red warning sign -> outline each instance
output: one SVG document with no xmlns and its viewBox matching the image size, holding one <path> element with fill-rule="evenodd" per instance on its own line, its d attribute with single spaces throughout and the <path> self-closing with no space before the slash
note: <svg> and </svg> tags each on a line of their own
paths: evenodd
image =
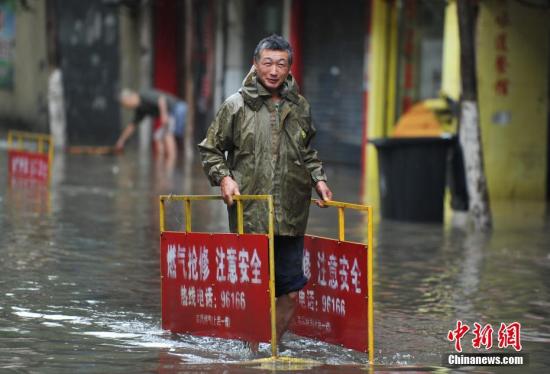
<svg viewBox="0 0 550 374">
<path fill-rule="evenodd" d="M 186 333 L 261 342 L 267 342 L 271 339 L 269 276 L 268 235 L 251 235 L 170 232 L 162 232 L 161 239 L 162 328 L 177 333 Z"/>
<path fill-rule="evenodd" d="M 368 312 L 367 247 L 363 244 L 346 242 L 311 236 L 306 236 L 304 246 L 304 272 L 309 281 L 305 288 L 299 291 L 297 311 L 290 330 L 297 334 L 364 352 L 368 352 Z"/>
<path fill-rule="evenodd" d="M 48 182 L 49 170 L 48 154 L 17 150 L 8 150 L 8 167 L 10 178 L 34 180 L 44 182 Z"/>
</svg>

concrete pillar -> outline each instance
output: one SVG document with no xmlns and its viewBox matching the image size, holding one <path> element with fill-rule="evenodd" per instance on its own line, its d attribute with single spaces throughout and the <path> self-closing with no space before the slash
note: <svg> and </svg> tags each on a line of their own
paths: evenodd
<svg viewBox="0 0 550 374">
<path fill-rule="evenodd" d="M 242 1 L 236 0 L 229 0 L 227 3 L 227 38 L 226 61 L 225 72 L 224 99 L 237 91 L 241 86 L 242 81 L 252 63 L 252 50 L 250 53 L 250 61 L 243 61 L 244 29 L 244 5 Z"/>
<path fill-rule="evenodd" d="M 151 1 L 147 0 L 142 0 L 140 5 L 139 20 L 139 73 L 140 89 L 146 89 L 150 88 L 152 84 L 151 80 L 152 74 L 152 16 Z M 139 129 L 139 147 L 142 154 L 146 151 L 150 149 L 151 143 L 152 126 L 151 121 L 148 117 L 141 125 Z"/>
<path fill-rule="evenodd" d="M 225 54 L 227 49 L 226 42 L 226 37 L 227 37 L 225 28 L 226 22 L 226 4 L 225 0 L 218 0 L 215 4 L 216 13 L 215 38 L 215 71 L 214 98 L 213 102 L 214 106 L 214 112 L 216 112 L 221 105 L 225 98 L 225 93 L 224 89 L 225 83 Z"/>
</svg>

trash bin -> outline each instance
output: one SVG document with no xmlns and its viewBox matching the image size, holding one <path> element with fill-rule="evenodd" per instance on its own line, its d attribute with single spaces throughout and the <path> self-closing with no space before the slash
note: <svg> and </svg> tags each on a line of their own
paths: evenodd
<svg viewBox="0 0 550 374">
<path fill-rule="evenodd" d="M 382 218 L 392 219 L 404 221 L 429 222 L 443 222 L 444 195 L 446 180 L 446 170 L 448 149 L 454 140 L 450 137 L 401 137 L 399 138 L 385 138 L 369 140 L 376 146 L 378 155 L 381 213 Z"/>
</svg>

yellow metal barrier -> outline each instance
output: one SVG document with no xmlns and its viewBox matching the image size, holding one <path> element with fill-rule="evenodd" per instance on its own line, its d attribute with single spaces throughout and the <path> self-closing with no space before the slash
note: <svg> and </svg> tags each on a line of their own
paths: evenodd
<svg viewBox="0 0 550 374">
<path fill-rule="evenodd" d="M 8 141 L 8 149 L 14 149 L 22 151 L 29 150 L 25 148 L 24 140 L 37 143 L 37 153 L 44 154 L 48 154 L 48 182 L 50 181 L 51 177 L 54 154 L 53 140 L 52 136 L 48 134 L 44 134 L 11 130 L 9 129 L 7 143 Z M 47 145 L 47 151 L 43 150 L 45 145 Z M 14 146 L 14 138 L 18 142 Z"/>
<path fill-rule="evenodd" d="M 274 218 L 273 200 L 271 195 L 237 195 L 239 196 L 232 196 L 237 205 L 237 220 L 238 234 L 244 234 L 242 202 L 246 200 L 262 200 L 267 202 L 268 206 L 268 229 L 270 273 L 269 287 L 270 291 L 271 323 L 271 341 L 272 357 L 277 357 L 277 348 L 276 317 L 275 287 L 274 248 Z M 165 201 L 183 201 L 185 214 L 185 232 L 192 232 L 192 218 L 191 201 L 222 200 L 222 196 L 216 195 L 160 195 L 160 227 L 161 235 L 165 230 Z"/>
<path fill-rule="evenodd" d="M 367 246 L 368 250 L 367 255 L 367 267 L 368 274 L 367 278 L 368 298 L 368 331 L 369 363 L 372 365 L 374 361 L 374 341 L 373 288 L 373 210 L 371 206 L 356 204 L 334 201 L 323 202 L 323 204 L 329 207 L 334 207 L 338 209 L 338 241 L 345 241 L 345 209 L 357 210 L 360 211 L 367 212 L 368 217 L 367 238 Z M 316 200 L 312 199 L 313 204 Z"/>
<path fill-rule="evenodd" d="M 334 201 L 323 202 L 323 204 L 329 207 L 334 207 L 338 209 L 338 240 L 345 241 L 345 210 L 348 209 L 367 212 L 368 216 L 367 246 L 368 250 L 367 257 L 368 276 L 367 280 L 368 284 L 368 330 L 369 364 L 374 365 L 374 326 L 373 303 L 373 211 L 371 206 Z M 272 355 L 271 360 L 278 359 L 277 352 L 275 289 L 274 246 L 274 219 L 273 200 L 271 195 L 241 195 L 233 197 L 237 205 L 237 225 L 239 234 L 243 234 L 243 211 L 242 202 L 246 200 L 263 200 L 268 202 L 268 227 L 270 270 L 270 280 L 269 284 L 271 296 L 271 343 Z M 191 201 L 222 200 L 222 197 L 218 195 L 160 195 L 160 229 L 161 233 L 165 231 L 165 201 L 184 201 L 185 223 L 185 232 L 192 232 L 192 222 Z M 294 359 L 286 357 L 286 361 L 293 361 L 298 362 L 302 359 Z M 312 198 L 312 203 L 316 201 Z"/>
</svg>

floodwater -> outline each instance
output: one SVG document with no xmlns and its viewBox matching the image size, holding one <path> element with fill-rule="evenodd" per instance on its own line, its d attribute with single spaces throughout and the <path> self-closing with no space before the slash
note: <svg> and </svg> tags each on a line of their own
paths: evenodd
<svg viewBox="0 0 550 374">
<path fill-rule="evenodd" d="M 53 178 L 49 190 L 20 181 L 8 181 L 6 151 L 1 149 L 0 158 L 0 372 L 35 373 L 194 373 L 272 372 L 279 371 L 363 373 L 368 370 L 368 358 L 365 354 L 291 335 L 283 338 L 282 355 L 309 359 L 318 362 L 300 367 L 277 367 L 246 363 L 254 358 L 241 342 L 171 334 L 161 329 L 160 304 L 158 194 L 218 194 L 217 190 L 211 189 L 196 162 L 191 167 L 161 165 L 145 154 L 130 150 L 122 156 L 56 155 Z M 452 217 L 447 215 L 445 224 L 416 224 L 375 220 L 375 370 L 382 372 L 410 371 L 419 372 L 548 372 L 550 364 L 550 220 L 542 202 L 494 204 L 495 230 L 491 235 L 475 234 L 452 224 Z M 503 368 L 481 367 L 446 368 L 441 364 L 443 355 L 454 351 L 453 343 L 447 340 L 447 333 L 456 326 L 457 319 L 472 327 L 475 322 L 495 328 L 493 352 L 510 352 L 497 347 L 497 331 L 501 323 L 521 322 L 522 352 L 529 355 L 529 366 Z M 328 165 L 327 170 L 336 200 L 359 202 L 359 170 Z M 226 231 L 225 210 L 220 202 L 207 202 L 205 207 L 193 210 L 197 230 Z M 336 233 L 336 212 L 312 207 L 310 227 L 312 233 L 333 237 Z M 351 215 L 347 220 L 347 238 L 363 242 L 366 234 L 365 217 Z M 167 208 L 167 228 L 184 227 L 180 205 Z M 462 340 L 465 351 L 484 352 L 472 348 L 471 336 Z M 270 345 L 261 344 L 259 357 L 270 356 Z"/>
</svg>

